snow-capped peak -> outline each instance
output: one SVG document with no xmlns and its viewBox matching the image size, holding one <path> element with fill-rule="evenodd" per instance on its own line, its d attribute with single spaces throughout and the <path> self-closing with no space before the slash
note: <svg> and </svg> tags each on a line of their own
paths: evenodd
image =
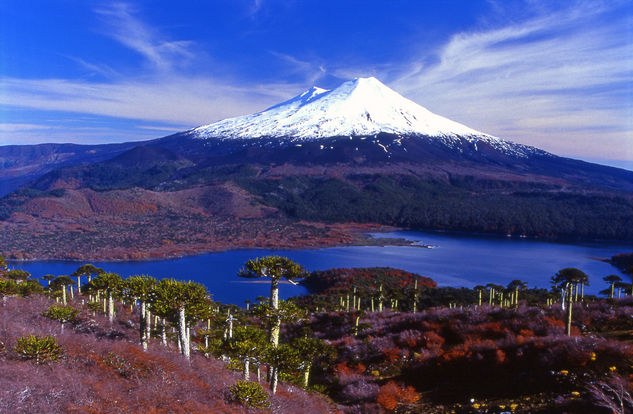
<svg viewBox="0 0 633 414">
<path fill-rule="evenodd" d="M 405 98 L 386 86 L 374 77 L 356 79 L 345 82 L 333 90 L 327 90 L 315 87 L 289 100 L 271 107 L 259 113 L 227 119 L 209 125 L 198 127 L 192 131 L 195 136 L 202 138 L 239 138 L 284 137 L 308 139 L 342 136 L 373 135 L 382 132 L 402 135 L 451 136 L 461 136 L 472 137 L 477 136 L 492 137 L 435 114 L 412 101 Z"/>
</svg>

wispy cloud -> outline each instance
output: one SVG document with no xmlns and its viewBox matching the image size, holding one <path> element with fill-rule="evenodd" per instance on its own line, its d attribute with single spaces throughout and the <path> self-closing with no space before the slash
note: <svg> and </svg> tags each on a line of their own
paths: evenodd
<svg viewBox="0 0 633 414">
<path fill-rule="evenodd" d="M 320 63 L 318 59 L 310 60 L 303 60 L 290 55 L 274 51 L 270 51 L 270 54 L 276 57 L 285 63 L 287 68 L 286 73 L 299 74 L 305 79 L 305 84 L 312 85 L 327 73 L 324 63 Z"/>
<path fill-rule="evenodd" d="M 240 114 L 258 111 L 293 95 L 306 85 L 282 82 L 265 84 L 236 79 L 223 75 L 191 75 L 180 69 L 184 64 L 205 54 L 195 50 L 194 42 L 172 40 L 137 17 L 138 12 L 131 6 L 125 3 L 116 3 L 106 8 L 101 8 L 96 11 L 102 17 L 107 26 L 105 33 L 124 46 L 138 53 L 148 64 L 139 76 L 123 76 L 109 66 L 89 63 L 80 58 L 70 58 L 84 68 L 103 77 L 101 81 L 90 79 L 29 79 L 5 77 L 0 79 L 0 105 L 41 110 L 63 111 L 84 114 L 169 123 L 191 127 Z M 20 129 L 20 136 L 6 134 L 0 137 L 0 144 L 19 142 L 27 133 L 27 129 Z M 286 64 L 294 71 L 299 71 L 300 61 L 283 54 Z M 131 130 L 125 139 L 145 139 L 145 135 Z M 121 133 L 104 135 L 110 141 L 121 139 Z M 59 138 L 48 135 L 52 141 Z M 96 135 L 104 130 L 95 130 Z M 76 141 L 76 136 L 67 138 Z M 160 134 L 163 127 L 154 134 Z M 85 130 L 80 136 L 87 136 Z M 69 130 L 69 137 L 74 132 Z"/>
<path fill-rule="evenodd" d="M 614 14 L 614 3 L 577 2 L 557 12 L 537 8 L 538 14 L 524 21 L 492 29 L 456 34 L 438 51 L 436 64 L 422 64 L 427 54 L 422 52 L 418 61 L 409 62 L 405 70 L 392 77 L 391 86 L 434 111 L 489 133 L 574 156 L 590 156 L 598 151 L 605 156 L 633 158 L 633 60 L 630 39 L 623 35 L 631 23 L 630 16 Z"/>
<path fill-rule="evenodd" d="M 590 158 L 633 159 L 633 58 L 631 52 L 631 13 L 619 13 L 625 2 L 577 1 L 556 9 L 548 2 L 525 0 L 520 17 L 508 11 L 507 2 L 490 0 L 496 14 L 483 17 L 477 30 L 455 34 L 434 50 L 412 51 L 415 58 L 407 61 L 372 62 L 370 57 L 358 57 L 350 50 L 350 59 L 336 62 L 285 53 L 282 49 L 269 52 L 282 63 L 277 82 L 252 81 L 232 74 L 227 64 L 206 56 L 195 42 L 173 38 L 140 18 L 142 12 L 125 3 L 116 3 L 96 11 L 105 26 L 103 34 L 138 54 L 144 64 L 131 76 L 129 70 L 74 58 L 87 71 L 101 76 L 81 79 L 46 79 L 0 78 L 0 105 L 41 110 L 50 110 L 138 120 L 144 125 L 195 126 L 224 118 L 257 111 L 289 98 L 325 78 L 337 77 L 344 80 L 359 76 L 377 76 L 402 94 L 435 112 L 494 135 L 543 148 L 559 154 Z M 144 139 L 171 130 L 137 127 L 131 131 L 69 130 L 69 139 L 116 140 Z M 62 139 L 63 130 L 48 135 L 24 128 L 10 131 L 0 128 L 0 143 L 16 142 L 31 133 L 38 139 Z M 260 0 L 248 1 L 252 14 L 268 6 Z M 191 69 L 202 66 L 214 68 L 201 73 Z"/>
<path fill-rule="evenodd" d="M 159 70 L 168 70 L 188 62 L 194 57 L 194 53 L 190 50 L 193 42 L 180 40 L 168 40 L 159 32 L 136 17 L 137 11 L 130 5 L 126 3 L 114 3 L 107 7 L 97 9 L 96 12 L 102 16 L 107 25 L 107 29 L 104 34 L 111 37 L 117 41 L 140 54 Z"/>
</svg>

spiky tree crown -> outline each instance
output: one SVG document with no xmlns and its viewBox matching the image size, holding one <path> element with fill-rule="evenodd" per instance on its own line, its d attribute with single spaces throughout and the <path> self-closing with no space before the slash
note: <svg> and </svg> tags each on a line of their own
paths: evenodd
<svg viewBox="0 0 633 414">
<path fill-rule="evenodd" d="M 53 280 L 51 281 L 50 288 L 52 291 L 56 291 L 61 289 L 65 286 L 74 284 L 73 280 L 68 276 L 63 275 L 57 277 Z"/>
<path fill-rule="evenodd" d="M 106 272 L 102 269 L 97 267 L 91 264 L 87 264 L 80 266 L 76 271 L 71 274 L 72 277 L 81 276 L 96 275 L 101 274 Z"/>
<path fill-rule="evenodd" d="M 308 273 L 303 267 L 288 258 L 279 256 L 267 256 L 247 261 L 237 276 L 248 278 L 254 278 L 269 277 L 275 281 L 284 278 L 290 281 L 307 277 Z"/>
<path fill-rule="evenodd" d="M 86 287 L 87 290 L 99 290 L 104 291 L 108 293 L 114 293 L 118 292 L 121 287 L 123 283 L 121 276 L 115 273 L 101 273 L 89 283 Z"/>
<path fill-rule="evenodd" d="M 122 287 L 125 296 L 133 299 L 137 299 L 144 302 L 149 301 L 153 295 L 157 280 L 151 276 L 143 275 L 134 275 L 126 279 L 123 284 Z"/>
<path fill-rule="evenodd" d="M 164 317 L 171 319 L 175 318 L 180 308 L 184 305 L 186 317 L 191 321 L 197 320 L 206 314 L 210 303 L 209 293 L 203 285 L 193 282 L 180 282 L 173 279 L 163 279 L 157 283 L 149 300 L 155 313 Z"/>
<path fill-rule="evenodd" d="M 576 268 L 565 268 L 557 272 L 553 279 L 556 284 L 577 283 L 584 283 L 588 280 L 588 276 L 582 271 Z"/>
</svg>

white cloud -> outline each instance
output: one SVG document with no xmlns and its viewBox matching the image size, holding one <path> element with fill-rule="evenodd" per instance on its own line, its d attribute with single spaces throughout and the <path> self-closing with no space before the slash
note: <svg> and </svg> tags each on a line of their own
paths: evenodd
<svg viewBox="0 0 633 414">
<path fill-rule="evenodd" d="M 106 79 L 99 82 L 87 79 L 49 79 L 0 78 L 0 105 L 40 110 L 61 111 L 84 114 L 169 123 L 186 126 L 180 130 L 216 121 L 228 117 L 261 110 L 291 96 L 304 87 L 304 84 L 277 83 L 261 84 L 219 75 L 198 76 L 186 74 L 181 67 L 195 58 L 205 60 L 204 53 L 195 50 L 194 42 L 169 40 L 165 36 L 136 17 L 136 11 L 126 3 L 116 3 L 96 11 L 104 20 L 109 29 L 103 33 L 144 57 L 147 66 L 139 76 L 124 77 L 118 72 L 107 65 L 90 63 L 80 58 L 68 57 L 90 72 L 100 75 Z M 96 129 L 94 135 L 72 135 L 77 131 L 69 130 L 67 140 L 77 141 L 83 137 L 92 140 L 101 133 L 102 140 L 113 141 L 120 139 L 145 139 L 145 135 L 133 130 L 126 134 L 120 131 L 113 135 Z M 0 143 L 20 143 L 28 133 L 21 129 L 20 134 L 4 135 Z M 302 62 L 287 55 L 278 54 L 295 72 L 304 69 Z M 58 140 L 59 136 L 33 134 L 28 142 L 33 142 L 37 137 L 45 141 Z M 321 70 L 313 69 L 309 79 Z"/>
<path fill-rule="evenodd" d="M 159 33 L 144 23 L 136 17 L 134 8 L 126 3 L 113 3 L 108 7 L 97 9 L 97 13 L 103 16 L 108 28 L 104 33 L 129 48 L 139 53 L 158 69 L 163 70 L 168 70 L 191 60 L 195 55 L 190 49 L 192 42 L 167 40 Z"/>
<path fill-rule="evenodd" d="M 546 15 L 533 17 L 523 22 L 499 28 L 454 35 L 438 54 L 439 63 L 428 65 L 421 64 L 428 55 L 422 52 L 418 61 L 410 62 L 407 68 L 392 78 L 390 85 L 408 97 L 436 112 L 478 129 L 501 137 L 536 146 L 561 154 L 580 157 L 595 157 L 598 152 L 604 158 L 616 157 L 633 159 L 633 104 L 631 100 L 633 76 L 633 59 L 630 40 L 625 34 L 631 22 L 627 16 L 613 17 L 607 22 L 601 20 L 610 9 L 600 2 L 585 3 L 580 1 L 559 12 L 539 10 Z"/>
<path fill-rule="evenodd" d="M 356 58 L 345 62 L 325 62 L 321 59 L 292 56 L 278 51 L 270 52 L 286 65 L 281 76 L 300 80 L 263 83 L 250 81 L 221 73 L 222 61 L 207 65 L 219 69 L 217 74 L 189 75 L 182 68 L 209 58 L 199 51 L 195 43 L 184 40 L 173 40 L 140 20 L 136 11 L 123 2 L 98 11 L 108 28 L 107 35 L 139 54 L 146 63 L 141 75 L 124 77 L 115 68 L 74 59 L 83 67 L 103 77 L 103 81 L 80 79 L 34 79 L 0 78 L 0 104 L 8 106 L 106 116 L 192 127 L 229 117 L 258 111 L 295 95 L 328 75 L 344 79 L 369 75 L 376 76 L 404 95 L 437 113 L 494 135 L 543 148 L 562 155 L 590 158 L 633 160 L 633 57 L 631 53 L 630 16 L 612 14 L 617 2 L 575 2 L 563 10 L 553 11 L 540 2 L 526 1 L 523 21 L 507 19 L 505 2 L 493 2 L 499 15 L 494 24 L 482 22 L 479 30 L 456 34 L 436 51 L 420 50 L 417 58 L 407 62 L 376 62 L 360 66 Z M 160 131 L 140 127 L 129 131 L 69 131 L 68 141 L 96 140 L 99 136 L 108 141 L 140 139 Z M 10 134 L 6 127 L 0 140 L 25 139 L 29 131 L 23 129 Z M 33 134 L 45 142 L 47 136 L 62 139 L 60 135 Z M 262 1 L 253 1 L 253 11 L 260 10 Z M 605 13 L 612 13 L 607 22 Z"/>
</svg>

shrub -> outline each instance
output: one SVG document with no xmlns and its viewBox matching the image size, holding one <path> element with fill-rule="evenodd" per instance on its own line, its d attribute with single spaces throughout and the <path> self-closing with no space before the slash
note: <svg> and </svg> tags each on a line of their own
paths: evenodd
<svg viewBox="0 0 633 414">
<path fill-rule="evenodd" d="M 62 349 L 61 347 L 52 336 L 46 336 L 28 335 L 17 340 L 17 344 L 14 348 L 14 350 L 22 359 L 29 360 L 34 360 L 38 364 L 59 359 L 62 353 Z"/>
<path fill-rule="evenodd" d="M 270 406 L 270 403 L 268 399 L 268 395 L 260 384 L 254 382 L 241 380 L 234 384 L 230 389 L 231 395 L 234 400 L 248 407 L 259 408 L 266 408 Z"/>
<path fill-rule="evenodd" d="M 46 311 L 42 315 L 51 319 L 56 320 L 63 323 L 71 322 L 75 320 L 78 314 L 78 311 L 72 307 L 68 306 L 59 306 L 53 305 Z"/>
<path fill-rule="evenodd" d="M 418 401 L 420 397 L 413 387 L 406 387 L 397 385 L 394 381 L 391 381 L 381 387 L 376 401 L 384 408 L 388 410 L 394 410 L 398 404 L 410 404 Z"/>
</svg>

